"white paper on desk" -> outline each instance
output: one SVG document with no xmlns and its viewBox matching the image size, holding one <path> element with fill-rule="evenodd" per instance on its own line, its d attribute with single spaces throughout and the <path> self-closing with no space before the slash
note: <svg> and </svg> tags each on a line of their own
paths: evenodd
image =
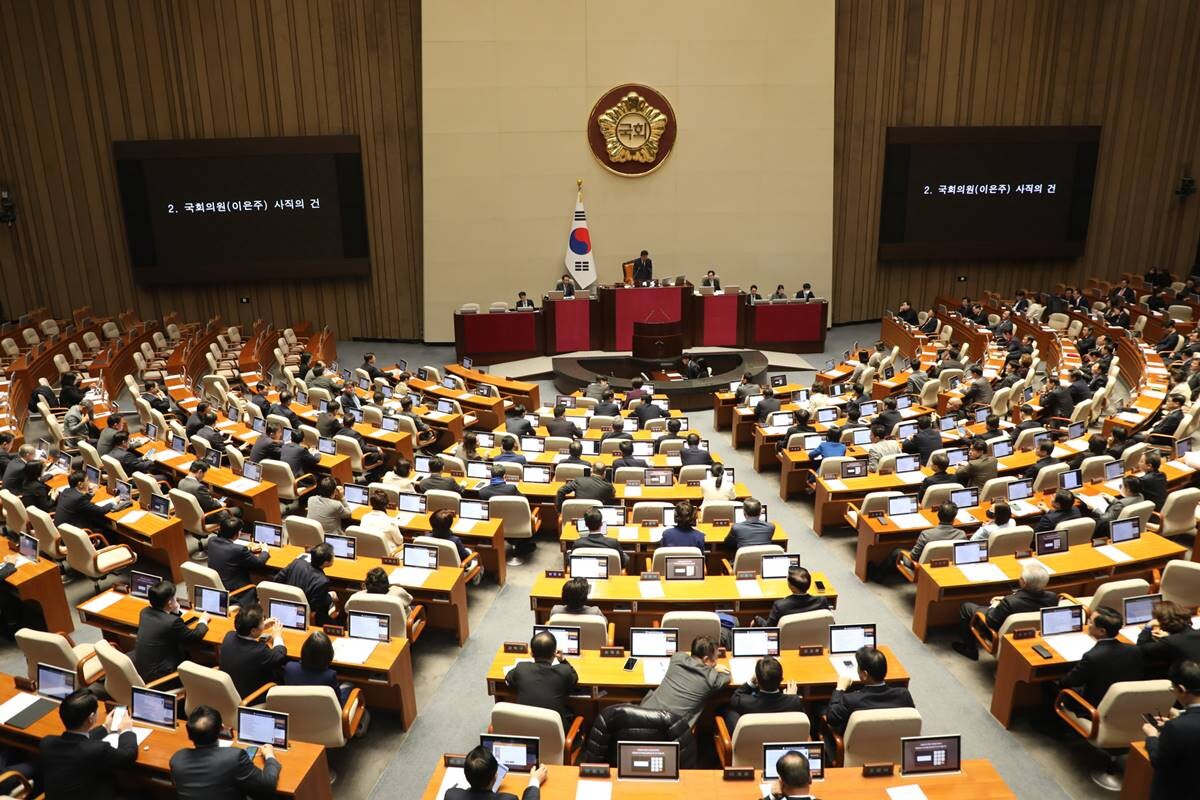
<svg viewBox="0 0 1200 800">
<path fill-rule="evenodd" d="M 1108 508 L 1110 497 L 1103 495 L 1084 495 L 1080 494 L 1075 496 L 1091 509 L 1099 513 L 1103 512 Z"/>
<path fill-rule="evenodd" d="M 856 659 L 853 653 L 844 653 L 829 656 L 829 660 L 839 677 L 847 678 L 853 680 L 858 680 L 858 672 Z"/>
<path fill-rule="evenodd" d="M 661 542 L 663 536 L 665 532 L 665 527 L 659 526 L 649 528 L 649 538 L 650 542 L 655 543 Z"/>
<path fill-rule="evenodd" d="M 788 426 L 763 426 L 762 429 L 765 435 L 781 435 L 788 430 Z"/>
<path fill-rule="evenodd" d="M 442 420 L 446 415 L 441 412 L 431 410 L 426 412 L 425 416 L 435 420 Z"/>
<path fill-rule="evenodd" d="M 1177 470 L 1184 472 L 1189 472 L 1194 471 L 1194 468 L 1182 460 L 1171 460 L 1167 464 Z"/>
<path fill-rule="evenodd" d="M 847 487 L 843 480 L 835 479 L 828 479 L 824 481 L 827 488 L 832 491 L 844 491 Z"/>
<path fill-rule="evenodd" d="M 393 585 L 416 586 L 416 587 L 423 586 L 433 572 L 432 570 L 415 567 L 396 567 L 389 575 L 389 583 Z"/>
<path fill-rule="evenodd" d="M 750 580 L 736 580 L 735 583 L 739 596 L 743 598 L 758 598 L 763 596 L 763 592 L 761 587 L 755 578 Z"/>
<path fill-rule="evenodd" d="M 510 664 L 507 664 L 502 667 L 503 674 L 506 675 L 519 664 L 524 662 L 533 663 L 533 658 L 518 658 Z"/>
<path fill-rule="evenodd" d="M 399 511 L 394 518 L 397 525 L 403 527 L 409 525 L 415 517 L 415 514 L 411 512 Z"/>
<path fill-rule="evenodd" d="M 757 662 L 757 658 L 738 657 L 730 659 L 730 670 L 732 682 L 739 684 L 744 684 L 749 682 L 754 675 Z"/>
<path fill-rule="evenodd" d="M 1096 642 L 1088 633 L 1079 632 L 1052 635 L 1043 639 L 1044 643 L 1066 660 L 1074 662 L 1080 660 L 1084 654 L 1091 650 Z"/>
<path fill-rule="evenodd" d="M 997 565 L 989 563 L 972 564 L 960 565 L 959 569 L 971 583 L 993 582 L 1003 582 L 1010 579 Z"/>
<path fill-rule="evenodd" d="M 618 541 L 634 541 L 638 539 L 639 529 L 637 526 L 622 526 L 617 529 L 617 537 Z"/>
<path fill-rule="evenodd" d="M 1119 492 L 1123 491 L 1123 477 L 1120 477 L 1104 482 L 1104 486 L 1115 491 Z"/>
<path fill-rule="evenodd" d="M 1061 446 L 1055 446 L 1052 452 L 1053 458 L 1062 458 L 1073 454 L 1074 450 Z"/>
<path fill-rule="evenodd" d="M 1094 549 L 1116 563 L 1122 563 L 1132 561 L 1133 557 L 1129 555 L 1115 546 L 1110 544 L 1095 548 Z"/>
<path fill-rule="evenodd" d="M 740 407 L 735 409 L 736 413 L 740 416 L 749 416 L 755 413 L 755 409 Z"/>
<path fill-rule="evenodd" d="M 891 522 L 901 529 L 923 529 L 933 526 L 922 514 L 913 513 L 911 514 L 903 514 L 890 517 Z"/>
<path fill-rule="evenodd" d="M 1117 419 L 1128 422 L 1137 423 L 1143 419 L 1143 415 L 1135 412 L 1121 412 L 1116 415 Z"/>
<path fill-rule="evenodd" d="M 163 462 L 172 459 L 181 454 L 171 449 L 157 450 L 152 457 L 152 460 L 159 462 Z"/>
<path fill-rule="evenodd" d="M 1023 567 L 1030 564 L 1035 564 L 1040 566 L 1047 571 L 1048 574 L 1054 574 L 1055 570 L 1034 557 L 1024 559 L 1018 559 L 1017 563 Z"/>
<path fill-rule="evenodd" d="M 667 658 L 645 658 L 640 660 L 644 683 L 657 686 L 661 683 L 668 669 L 670 660 Z"/>
<path fill-rule="evenodd" d="M 639 591 L 642 598 L 647 599 L 654 599 L 664 597 L 664 589 L 660 581 L 654 581 L 644 580 L 639 582 Z"/>
<path fill-rule="evenodd" d="M 927 800 L 927 797 L 919 785 L 912 784 L 894 787 L 888 787 L 886 790 L 890 800 Z"/>
<path fill-rule="evenodd" d="M 610 800 L 612 793 L 613 782 L 608 780 L 578 780 L 575 796 L 575 800 Z"/>
<path fill-rule="evenodd" d="M 135 735 L 137 744 L 139 747 L 153 731 L 152 729 L 134 726 L 129 730 Z M 102 740 L 115 749 L 118 747 L 119 732 L 114 732 L 105 736 Z"/>
<path fill-rule="evenodd" d="M 463 768 L 453 767 L 447 767 L 445 771 L 444 776 L 436 796 L 437 800 L 443 800 L 447 791 L 451 788 L 469 789 L 469 785 L 465 778 L 465 774 Z"/>
<path fill-rule="evenodd" d="M 668 455 L 665 460 L 667 466 L 674 467 L 678 467 L 682 465 L 681 459 L 677 456 L 672 456 Z"/>
<path fill-rule="evenodd" d="M 633 486 L 626 484 L 624 490 L 624 497 L 638 497 L 642 496 L 642 486 Z"/>
<path fill-rule="evenodd" d="M 901 482 L 908 485 L 916 484 L 922 482 L 925 477 L 924 473 L 918 470 L 908 472 L 895 474 L 895 478 Z"/>
<path fill-rule="evenodd" d="M 117 602 L 124 596 L 114 591 L 108 591 L 88 601 L 81 606 L 85 610 L 91 612 L 99 612 Z"/>
<path fill-rule="evenodd" d="M 134 524 L 147 514 L 147 512 L 142 510 L 135 509 L 129 511 L 122 516 L 119 521 L 124 524 Z"/>
<path fill-rule="evenodd" d="M 11 698 L 0 705 L 0 723 L 6 723 L 38 700 L 39 696 L 35 694 L 25 693 L 20 693 Z"/>
<path fill-rule="evenodd" d="M 1155 390 L 1144 390 L 1141 394 L 1147 397 L 1157 399 L 1161 399 L 1166 397 L 1166 393 Z M 1164 373 L 1159 373 L 1153 370 L 1151 374 L 1166 374 Z"/>
<path fill-rule="evenodd" d="M 955 517 L 955 521 L 961 524 L 974 524 L 979 522 L 968 510 L 964 509 L 958 511 Z"/>
<path fill-rule="evenodd" d="M 219 422 L 215 425 L 216 428 L 221 429 L 231 427 L 237 424 L 234 420 L 226 420 L 225 421 Z"/>
<path fill-rule="evenodd" d="M 364 664 L 377 647 L 378 642 L 362 639 L 346 637 L 340 637 L 333 640 L 334 660 L 339 662 L 351 664 Z"/>
<path fill-rule="evenodd" d="M 1139 624 L 1123 626 L 1119 631 L 1119 635 L 1123 637 L 1130 642 L 1136 643 L 1139 636 L 1144 626 Z"/>
<path fill-rule="evenodd" d="M 468 534 L 472 532 L 476 524 L 476 520 L 464 519 L 460 518 L 453 523 L 452 528 L 452 532 L 460 534 Z"/>
<path fill-rule="evenodd" d="M 255 488 L 260 484 L 258 482 L 245 478 L 239 478 L 225 485 L 225 490 L 236 492 L 246 492 Z"/>
</svg>

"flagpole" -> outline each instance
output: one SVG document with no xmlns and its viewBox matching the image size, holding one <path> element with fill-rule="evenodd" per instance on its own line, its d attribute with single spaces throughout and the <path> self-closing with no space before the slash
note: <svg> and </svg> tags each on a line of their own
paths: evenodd
<svg viewBox="0 0 1200 800">
<path fill-rule="evenodd" d="M 577 200 L 581 200 L 582 194 L 582 188 L 583 178 L 577 178 Z"/>
</svg>

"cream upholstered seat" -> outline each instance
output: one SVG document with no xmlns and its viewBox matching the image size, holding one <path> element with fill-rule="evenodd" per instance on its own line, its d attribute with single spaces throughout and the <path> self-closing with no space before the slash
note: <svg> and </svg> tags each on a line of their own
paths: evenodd
<svg viewBox="0 0 1200 800">
<path fill-rule="evenodd" d="M 258 600 L 267 616 L 272 616 L 270 604 L 273 599 L 302 604 L 304 608 L 305 619 L 312 620 L 312 613 L 308 600 L 303 590 L 297 587 L 272 581 L 262 581 L 257 586 L 257 592 Z"/>
<path fill-rule="evenodd" d="M 294 515 L 283 518 L 283 544 L 292 545 L 308 550 L 324 541 L 324 530 L 319 522 L 300 516 Z"/>
<path fill-rule="evenodd" d="M 882 762 L 900 763 L 901 755 L 900 738 L 921 735 L 922 719 L 919 712 L 912 708 L 856 710 L 851 714 L 844 735 L 838 743 L 841 756 L 839 763 L 847 767 L 860 766 L 865 763 Z"/>
<path fill-rule="evenodd" d="M 989 557 L 1004 555 L 1012 555 L 1020 551 L 1026 551 L 1031 548 L 1033 539 L 1033 530 L 1030 526 L 1019 525 L 1011 528 L 999 530 L 990 534 L 988 540 L 988 551 Z"/>
<path fill-rule="evenodd" d="M 612 636 L 613 626 L 600 616 L 588 614 L 579 614 L 560 613 L 552 615 L 547 619 L 547 624 L 552 626 L 556 625 L 576 627 L 580 627 L 580 649 L 595 650 L 612 644 Z"/>
<path fill-rule="evenodd" d="M 720 641 L 721 624 L 720 619 L 716 613 L 711 611 L 671 611 L 664 614 L 661 624 L 662 628 L 677 628 L 679 632 L 677 646 L 680 651 L 689 651 L 693 640 L 700 636 L 709 636 L 715 643 Z"/>
<path fill-rule="evenodd" d="M 156 689 L 160 691 L 171 691 L 167 687 L 178 680 L 178 673 L 171 673 L 149 683 L 145 682 L 136 669 L 130 657 L 105 640 L 101 639 L 94 644 L 94 651 L 104 673 L 104 690 L 115 703 L 130 707 L 132 699 L 131 689 L 135 687 Z"/>
<path fill-rule="evenodd" d="M 468 580 L 474 580 L 476 576 L 482 572 L 482 567 L 479 562 L 477 553 L 472 553 L 464 560 L 460 560 L 456 545 L 453 541 L 427 536 L 419 536 L 414 538 L 412 543 L 436 547 L 438 551 L 439 567 L 461 567 L 467 575 Z"/>
<path fill-rule="evenodd" d="M 731 567 L 734 575 L 742 571 L 753 571 L 757 573 L 761 572 L 761 564 L 763 556 L 784 553 L 783 547 L 775 544 L 767 544 L 765 545 L 751 545 L 740 547 L 736 552 Z"/>
<path fill-rule="evenodd" d="M 1161 536 L 1167 537 L 1178 536 L 1194 536 L 1196 532 L 1196 511 L 1197 505 L 1200 501 L 1200 489 L 1192 487 L 1173 491 L 1169 493 L 1159 516 L 1159 524 L 1156 532 Z"/>
<path fill-rule="evenodd" d="M 35 507 L 30 507 L 26 509 L 29 516 L 32 534 L 38 539 L 39 554 L 61 563 L 66 557 L 66 547 L 50 514 Z"/>
<path fill-rule="evenodd" d="M 1162 593 L 1164 601 L 1171 601 L 1186 607 L 1194 608 L 1200 605 L 1200 563 L 1191 562 L 1180 559 L 1176 559 L 1169 562 L 1164 569 L 1157 590 Z"/>
<path fill-rule="evenodd" d="M 720 521 L 727 521 L 732 524 L 736 516 L 737 510 L 742 508 L 741 501 L 712 500 L 704 503 L 700 512 L 700 523 L 712 523 Z"/>
<path fill-rule="evenodd" d="M 58 532 L 66 548 L 66 563 L 73 569 L 91 579 L 98 593 L 100 586 L 100 581 L 109 575 L 133 565 L 137 560 L 137 555 L 129 545 L 124 543 L 109 546 L 102 535 L 94 533 L 90 534 L 72 525 L 64 523 L 58 526 Z M 103 546 L 97 550 L 95 543 L 99 543 Z"/>
<path fill-rule="evenodd" d="M 316 483 L 314 476 L 307 474 L 298 477 L 294 475 L 289 465 L 285 462 L 273 459 L 262 459 L 260 463 L 262 468 L 262 480 L 276 485 L 281 500 L 285 502 L 294 502 L 313 491 Z"/>
<path fill-rule="evenodd" d="M 1109 580 L 1097 587 L 1095 593 L 1090 596 L 1073 597 L 1065 594 L 1061 595 L 1060 605 L 1083 605 L 1090 613 L 1102 607 L 1109 607 L 1122 614 L 1125 599 L 1150 593 L 1150 585 L 1146 580 L 1142 579 Z"/>
<path fill-rule="evenodd" d="M 297 741 L 321 745 L 327 748 L 344 747 L 358 729 L 366 710 L 360 689 L 356 687 L 351 690 L 344 705 L 340 703 L 336 692 L 329 686 L 274 686 L 267 691 L 264 707 L 272 711 L 287 713 L 289 717 L 289 737 Z"/>
<path fill-rule="evenodd" d="M 391 543 L 385 534 L 378 531 L 362 527 L 358 525 L 351 525 L 345 529 L 344 534 L 356 540 L 356 557 L 382 558 L 394 556 L 398 548 Z"/>
<path fill-rule="evenodd" d="M 553 474 L 555 482 L 567 482 L 582 477 L 591 470 L 588 466 L 580 464 L 560 463 L 554 466 Z"/>
<path fill-rule="evenodd" d="M 253 583 L 238 587 L 226 587 L 217 572 L 208 566 L 188 560 L 180 565 L 187 596 L 192 597 L 194 587 L 199 586 L 229 591 L 230 609 L 229 613 L 231 618 L 236 613 L 237 605 L 235 605 L 237 596 L 256 587 Z"/>
<path fill-rule="evenodd" d="M 23 628 L 15 632 L 15 640 L 26 660 L 27 676 L 30 680 L 36 680 L 38 663 L 44 663 L 76 672 L 77 688 L 81 688 L 95 682 L 103 676 L 101 665 L 95 654 L 94 645 L 85 643 L 76 644 L 65 634 L 39 631 L 31 628 Z"/>
<path fill-rule="evenodd" d="M 576 715 L 569 730 L 563 731 L 562 717 L 557 711 L 507 702 L 498 702 L 493 706 L 489 732 L 504 735 L 537 737 L 539 741 L 539 757 L 543 763 L 553 765 L 574 764 L 582 743 L 579 735 L 582 728 L 583 716 Z"/>
<path fill-rule="evenodd" d="M 6 489 L 0 489 L 0 506 L 3 510 L 4 526 L 12 536 L 28 531 L 30 526 L 29 516 L 25 506 L 18 497 Z"/>
<path fill-rule="evenodd" d="M 560 517 L 563 524 L 569 523 L 576 519 L 581 519 L 589 508 L 599 508 L 602 504 L 599 500 L 583 499 L 575 499 L 573 498 L 564 500 L 560 513 Z"/>
<path fill-rule="evenodd" d="M 632 509 L 631 524 L 638 525 L 647 521 L 653 521 L 660 525 L 663 523 L 665 511 L 673 506 L 669 503 L 654 501 L 642 501 L 634 504 Z"/>
<path fill-rule="evenodd" d="M 532 539 L 534 532 L 533 515 L 527 498 L 520 496 L 499 496 L 491 498 L 488 502 L 490 518 L 501 520 L 506 541 L 518 539 Z"/>
<path fill-rule="evenodd" d="M 789 651 L 796 650 L 802 646 L 827 646 L 829 639 L 829 628 L 835 621 L 834 612 L 826 609 L 816 611 L 795 613 L 784 616 L 779 620 L 781 649 Z"/>
<path fill-rule="evenodd" d="M 567 564 L 572 556 L 585 556 L 606 559 L 609 576 L 620 575 L 623 571 L 621 563 L 620 554 L 612 548 L 602 547 L 577 547 L 567 552 Z"/>
<path fill-rule="evenodd" d="M 699 548 L 690 546 L 664 547 L 660 546 L 655 549 L 652 556 L 650 570 L 661 574 L 664 572 L 666 564 L 666 558 L 679 556 L 688 557 L 702 557 L 703 554 Z"/>
<path fill-rule="evenodd" d="M 801 742 L 810 740 L 811 725 L 808 715 L 800 710 L 791 712 L 755 713 L 740 715 L 732 734 L 728 731 L 725 721 L 720 715 L 716 715 L 716 731 L 714 741 L 719 761 L 722 766 L 749 766 L 759 769 L 763 769 L 764 744 L 774 742 Z"/>
<path fill-rule="evenodd" d="M 222 720 L 237 720 L 237 707 L 261 704 L 264 695 L 274 684 L 268 683 L 257 689 L 245 699 L 240 697 L 229 674 L 219 669 L 203 666 L 192 661 L 186 660 L 179 665 L 177 670 L 185 696 L 185 713 L 189 714 L 202 704 L 216 709 L 220 714 Z"/>
<path fill-rule="evenodd" d="M 451 491 L 431 489 L 424 493 L 426 500 L 426 506 L 428 514 L 443 509 L 448 509 L 452 511 L 457 515 L 459 511 L 459 506 L 461 498 L 459 494 Z"/>
<path fill-rule="evenodd" d="M 1069 464 L 1064 462 L 1049 465 L 1040 469 L 1032 485 L 1032 490 L 1034 494 L 1039 494 L 1043 492 L 1055 490 L 1059 486 L 1061 474 L 1069 470 Z"/>
<path fill-rule="evenodd" d="M 403 635 L 410 641 L 416 641 L 426 627 L 426 611 L 422 604 L 414 604 L 410 609 L 400 597 L 392 594 L 381 594 L 357 591 L 348 598 L 345 605 L 345 612 L 362 611 L 388 615 L 391 635 L 394 637 Z"/>
<path fill-rule="evenodd" d="M 929 487 L 922 498 L 920 505 L 922 509 L 933 509 L 947 502 L 953 492 L 964 488 L 960 483 L 954 482 L 936 484 Z"/>
<path fill-rule="evenodd" d="M 174 513 L 181 521 L 186 534 L 196 538 L 198 546 L 195 558 L 207 558 L 206 545 L 208 538 L 220 528 L 220 521 L 228 512 L 223 508 L 215 509 L 207 513 L 203 512 L 197 498 L 192 494 L 176 489 L 170 489 L 169 495 Z"/>
</svg>

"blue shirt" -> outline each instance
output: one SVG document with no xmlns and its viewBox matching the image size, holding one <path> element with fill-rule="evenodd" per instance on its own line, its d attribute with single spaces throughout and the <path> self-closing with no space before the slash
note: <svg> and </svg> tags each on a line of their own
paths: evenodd
<svg viewBox="0 0 1200 800">
<path fill-rule="evenodd" d="M 505 451 L 498 455 L 494 459 L 495 462 L 516 462 L 523 465 L 526 464 L 526 459 L 524 455 L 513 452 Z"/>
<path fill-rule="evenodd" d="M 664 531 L 660 546 L 669 547 L 695 547 L 703 551 L 705 543 L 705 538 L 703 533 L 691 527 L 683 527 L 675 526 Z"/>
<path fill-rule="evenodd" d="M 821 443 L 818 447 L 809 452 L 809 457 L 811 461 L 818 462 L 826 457 L 835 457 L 844 456 L 847 451 L 846 445 L 839 442 L 832 442 L 826 441 Z"/>
</svg>

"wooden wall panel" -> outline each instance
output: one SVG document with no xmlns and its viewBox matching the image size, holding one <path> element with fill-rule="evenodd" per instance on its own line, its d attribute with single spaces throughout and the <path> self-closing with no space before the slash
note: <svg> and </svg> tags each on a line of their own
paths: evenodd
<svg viewBox="0 0 1200 800">
<path fill-rule="evenodd" d="M 874 319 L 904 296 L 920 304 L 942 293 L 975 295 L 988 288 L 1007 294 L 1021 287 L 1037 288 L 1161 264 L 1186 275 L 1196 255 L 1200 226 L 1200 195 L 1181 203 L 1173 194 L 1186 168 L 1194 176 L 1200 165 L 1200 4 L 1192 0 L 888 0 L 838 0 L 835 96 L 834 322 Z M 1102 125 L 1101 150 L 1086 254 L 1077 260 L 880 263 L 876 257 L 885 137 L 887 126 L 984 125 L 1052 125 Z"/>
<path fill-rule="evenodd" d="M 217 314 L 245 324 L 257 317 L 279 322 L 306 319 L 331 326 L 340 336 L 418 339 L 421 335 L 422 285 L 419 32 L 420 0 L 0 0 L 0 161 L 0 184 L 12 188 L 20 217 L 13 229 L 0 228 L 0 297 L 5 315 L 44 304 L 60 317 L 86 302 L 108 313 L 132 307 L 144 318 L 157 318 L 176 309 L 188 320 Z M 113 140 L 307 135 L 356 134 L 361 138 L 369 219 L 372 273 L 369 279 L 144 288 L 134 283 L 128 263 L 111 154 Z"/>
</svg>

